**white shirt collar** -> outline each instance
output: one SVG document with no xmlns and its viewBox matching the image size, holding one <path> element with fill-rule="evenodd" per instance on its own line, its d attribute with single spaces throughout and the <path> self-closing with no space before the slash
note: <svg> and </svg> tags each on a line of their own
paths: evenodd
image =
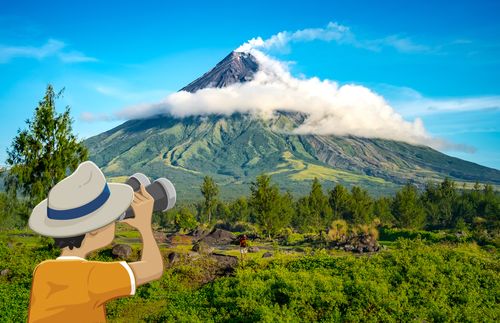
<svg viewBox="0 0 500 323">
<path fill-rule="evenodd" d="M 61 257 L 57 257 L 56 260 L 84 260 L 86 259 L 76 256 L 59 256 Z"/>
</svg>

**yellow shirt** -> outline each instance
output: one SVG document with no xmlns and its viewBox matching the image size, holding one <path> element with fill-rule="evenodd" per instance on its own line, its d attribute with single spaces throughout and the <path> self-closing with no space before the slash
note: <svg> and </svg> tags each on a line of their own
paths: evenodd
<svg viewBox="0 0 500 323">
<path fill-rule="evenodd" d="M 64 322 L 106 322 L 105 303 L 111 299 L 135 294 L 135 279 L 132 271 L 126 262 L 107 262 L 87 261 L 82 258 L 69 256 L 41 262 L 34 271 L 31 294 L 28 322 L 49 322 L 53 323 Z"/>
</svg>

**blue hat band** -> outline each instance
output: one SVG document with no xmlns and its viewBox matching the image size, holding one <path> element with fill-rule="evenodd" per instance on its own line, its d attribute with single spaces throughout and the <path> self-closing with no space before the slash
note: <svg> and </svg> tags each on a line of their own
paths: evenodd
<svg viewBox="0 0 500 323">
<path fill-rule="evenodd" d="M 76 208 L 63 210 L 57 210 L 47 207 L 47 215 L 49 219 L 58 220 L 70 220 L 80 218 L 85 216 L 97 210 L 104 205 L 110 196 L 110 192 L 109 188 L 106 183 L 103 191 L 93 200 L 86 204 Z"/>
</svg>

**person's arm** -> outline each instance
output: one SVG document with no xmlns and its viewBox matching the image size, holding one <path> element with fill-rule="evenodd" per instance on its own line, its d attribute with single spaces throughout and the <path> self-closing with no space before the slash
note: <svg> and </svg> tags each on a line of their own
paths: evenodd
<svg viewBox="0 0 500 323">
<path fill-rule="evenodd" d="M 143 245 L 141 260 L 136 262 L 128 263 L 135 276 L 136 286 L 142 285 L 151 281 L 159 279 L 163 273 L 163 260 L 157 244 L 154 238 L 151 226 L 151 222 L 154 200 L 149 193 L 145 189 L 142 185 L 140 192 L 135 192 L 132 207 L 135 217 L 125 220 L 124 222 L 136 228 L 141 233 Z"/>
</svg>

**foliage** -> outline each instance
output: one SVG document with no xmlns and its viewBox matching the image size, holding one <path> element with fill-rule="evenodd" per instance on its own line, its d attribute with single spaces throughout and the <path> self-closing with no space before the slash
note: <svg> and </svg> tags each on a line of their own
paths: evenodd
<svg viewBox="0 0 500 323">
<path fill-rule="evenodd" d="M 27 222 L 30 211 L 29 205 L 26 201 L 17 199 L 16 197 L 7 194 L 3 192 L 0 192 L 0 228 L 19 228 L 24 227 Z"/>
<path fill-rule="evenodd" d="M 346 239 L 348 234 L 349 227 L 346 221 L 344 220 L 336 220 L 334 221 L 333 221 L 328 232 L 328 239 L 332 241 L 342 241 Z"/>
<path fill-rule="evenodd" d="M 232 202 L 229 206 L 229 216 L 227 220 L 230 222 L 245 221 L 249 221 L 250 219 L 250 214 L 251 212 L 248 203 L 247 199 L 245 197 L 241 197 Z"/>
<path fill-rule="evenodd" d="M 346 218 L 349 222 L 357 224 L 368 223 L 372 220 L 373 216 L 373 200 L 369 195 L 367 191 L 355 185 L 351 190 L 351 196 L 349 208 Z"/>
<path fill-rule="evenodd" d="M 203 264 L 198 261 L 168 268 L 160 280 L 139 287 L 135 296 L 112 301 L 106 306 L 109 322 L 166 321 L 192 322 L 197 321 L 211 322 L 332 321 L 336 322 L 347 321 L 357 322 L 378 321 L 435 321 L 446 322 L 477 321 L 477 313 L 481 313 L 481 321 L 494 322 L 500 314 L 498 303 L 498 292 L 500 288 L 500 261 L 498 254 L 485 251 L 474 244 L 449 245 L 438 243 L 427 244 L 417 238 L 416 240 L 398 239 L 393 249 L 367 257 L 355 257 L 345 253 L 332 256 L 325 252 L 314 251 L 300 257 L 295 257 L 282 253 L 271 260 L 253 260 L 244 267 L 238 268 L 233 276 L 219 279 L 205 285 L 204 269 L 209 263 Z M 36 247 L 13 245 L 11 237 L 0 242 L 0 270 L 8 269 L 8 274 L 0 276 L 0 309 L 3 321 L 26 321 L 32 271 L 39 262 L 57 257 L 60 252 L 48 243 L 38 242 Z M 110 261 L 109 255 L 104 251 L 95 255 L 92 259 Z"/>
<path fill-rule="evenodd" d="M 308 196 L 303 198 L 298 201 L 298 205 L 296 207 L 296 219 L 294 222 L 304 231 L 317 232 L 327 226 L 328 223 L 331 222 L 332 216 L 332 210 L 329 204 L 328 197 L 323 192 L 322 187 L 318 179 L 316 177 L 312 183 L 310 192 Z"/>
<path fill-rule="evenodd" d="M 211 216 L 217 204 L 217 198 L 219 191 L 218 185 L 214 182 L 213 178 L 209 176 L 205 176 L 202 184 L 200 190 L 202 194 L 204 199 L 203 204 L 203 210 L 207 218 L 208 223 L 211 223 Z"/>
<path fill-rule="evenodd" d="M 445 322 L 478 321 L 477 313 L 481 313 L 481 321 L 494 322 L 500 313 L 497 302 L 500 283 L 498 258 L 471 245 L 452 247 L 444 245 L 428 246 L 419 241 L 399 240 L 395 251 L 382 253 L 369 257 L 355 257 L 351 256 L 333 257 L 323 253 L 293 259 L 282 255 L 269 263 L 252 263 L 250 267 L 238 269 L 234 277 L 221 278 L 196 290 L 183 285 L 183 275 L 193 276 L 190 270 L 170 272 L 164 276 L 160 282 L 149 287 L 146 292 L 142 286 L 139 290 L 146 296 L 127 301 L 121 300 L 111 304 L 111 321 L 123 319 L 134 321 L 141 319 L 148 321 L 176 321 L 187 322 L 198 321 L 221 322 L 307 322 L 330 321 L 334 322 L 409 321 L 434 321 Z M 131 309 L 144 308 L 140 313 Z"/>
<path fill-rule="evenodd" d="M 192 230 L 196 228 L 198 224 L 195 217 L 187 207 L 182 207 L 179 212 L 176 213 L 175 217 L 174 222 L 178 230 L 180 229 L 185 230 Z"/>
<path fill-rule="evenodd" d="M 405 228 L 419 229 L 424 225 L 425 219 L 425 211 L 420 204 L 421 203 L 418 192 L 415 186 L 407 183 L 401 190 L 397 192 L 392 204 L 392 212 L 397 221 L 398 227 Z"/>
<path fill-rule="evenodd" d="M 257 223 L 262 226 L 265 232 L 268 236 L 273 236 L 278 233 L 281 229 L 289 224 L 293 214 L 292 203 L 292 198 L 290 194 L 281 195 L 277 186 L 271 184 L 271 178 L 266 175 L 260 175 L 251 185 L 251 191 L 250 204 Z"/>
<path fill-rule="evenodd" d="M 87 148 L 72 133 L 72 121 L 69 107 L 61 114 L 56 113 L 55 100 L 61 95 L 62 91 L 56 94 L 51 85 L 48 85 L 44 97 L 36 109 L 32 119 L 26 121 L 27 129 L 18 131 L 17 135 L 13 140 L 11 147 L 8 151 L 7 165 L 10 167 L 6 179 L 6 186 L 8 191 L 15 195 L 19 189 L 30 200 L 32 206 L 47 197 L 48 192 L 54 185 L 65 177 L 77 167 L 80 162 L 88 158 Z"/>
<path fill-rule="evenodd" d="M 349 208 L 349 204 L 350 198 L 349 192 L 343 185 L 337 184 L 329 193 L 329 203 L 333 212 L 334 219 L 339 219 L 344 218 L 346 213 Z"/>
</svg>

